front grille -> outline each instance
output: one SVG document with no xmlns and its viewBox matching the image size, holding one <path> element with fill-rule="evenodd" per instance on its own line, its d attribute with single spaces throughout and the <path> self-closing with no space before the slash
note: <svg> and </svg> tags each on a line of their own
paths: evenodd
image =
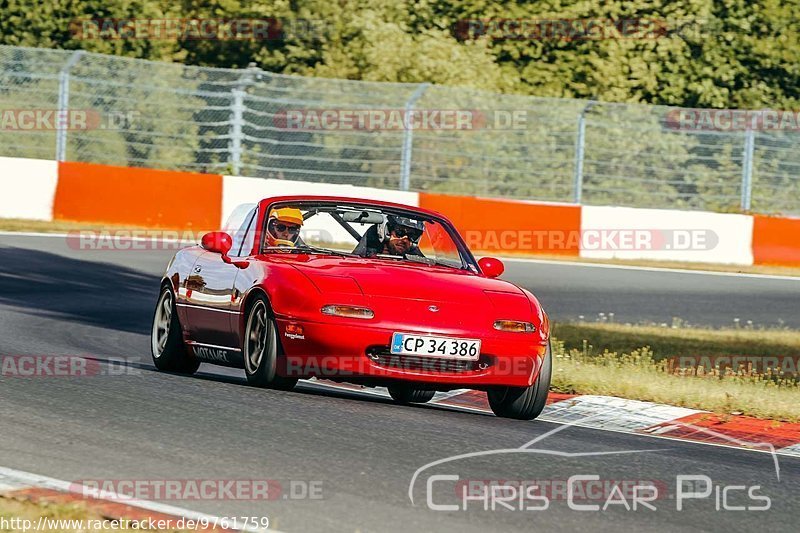
<svg viewBox="0 0 800 533">
<path fill-rule="evenodd" d="M 376 346 L 368 348 L 365 354 L 377 365 L 394 369 L 398 369 L 433 372 L 440 372 L 457 373 L 484 369 L 491 364 L 491 358 L 482 354 L 477 361 L 464 361 L 406 355 L 391 354 L 388 346 Z"/>
</svg>

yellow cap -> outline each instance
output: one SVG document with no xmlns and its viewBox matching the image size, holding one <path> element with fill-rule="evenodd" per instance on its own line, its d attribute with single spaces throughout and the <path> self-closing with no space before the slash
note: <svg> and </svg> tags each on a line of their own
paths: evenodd
<svg viewBox="0 0 800 533">
<path fill-rule="evenodd" d="M 304 221 L 302 213 L 300 209 L 288 207 L 274 209 L 270 212 L 269 219 L 273 218 L 279 221 L 286 223 L 294 224 L 302 226 Z"/>
</svg>

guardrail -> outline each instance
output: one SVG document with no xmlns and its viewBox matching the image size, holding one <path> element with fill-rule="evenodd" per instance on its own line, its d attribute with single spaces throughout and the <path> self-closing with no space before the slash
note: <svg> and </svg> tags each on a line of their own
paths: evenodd
<svg viewBox="0 0 800 533">
<path fill-rule="evenodd" d="M 212 229 L 227 228 L 230 217 L 242 204 L 273 196 L 312 194 L 376 199 L 430 209 L 446 215 L 455 225 L 471 250 L 478 254 L 506 256 L 521 254 L 606 259 L 669 261 L 738 265 L 778 265 L 800 268 L 800 218 L 740 214 L 564 204 L 392 190 L 331 183 L 319 183 L 102 165 L 82 162 L 57 162 L 36 159 L 0 157 L 0 176 L 26 176 L 19 183 L 0 194 L 0 212 L 5 217 L 50 221 L 77 221 L 109 228 L 99 233 L 90 231 L 88 246 L 113 248 L 115 235 L 125 240 L 125 236 L 144 228 L 159 229 L 170 235 L 180 231 L 183 239 L 192 240 Z"/>
<path fill-rule="evenodd" d="M 800 138 L 796 114 L 773 111 L 682 110 L 677 108 L 496 94 L 467 89 L 421 84 L 378 83 L 279 75 L 252 67 L 245 69 L 213 69 L 71 51 L 0 46 L 0 155 L 231 174 L 269 178 L 349 184 L 394 189 L 586 204 L 800 214 Z"/>
</svg>

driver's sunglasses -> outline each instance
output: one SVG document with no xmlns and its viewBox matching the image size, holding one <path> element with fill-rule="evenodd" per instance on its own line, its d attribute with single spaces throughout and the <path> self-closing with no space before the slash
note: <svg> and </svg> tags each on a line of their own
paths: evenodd
<svg viewBox="0 0 800 533">
<path fill-rule="evenodd" d="M 401 226 L 393 229 L 392 232 L 397 238 L 401 238 L 408 237 L 411 241 L 415 242 L 420 239 L 422 235 L 422 231 L 417 229 L 411 228 L 406 228 Z"/>
<path fill-rule="evenodd" d="M 299 234 L 300 230 L 300 226 L 292 225 L 291 226 L 279 223 L 274 226 L 274 229 L 280 232 L 287 232 L 287 231 L 291 234 Z"/>
</svg>

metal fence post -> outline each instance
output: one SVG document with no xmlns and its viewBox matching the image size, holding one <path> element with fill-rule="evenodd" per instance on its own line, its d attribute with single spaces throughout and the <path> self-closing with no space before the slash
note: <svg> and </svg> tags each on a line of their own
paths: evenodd
<svg viewBox="0 0 800 533">
<path fill-rule="evenodd" d="M 243 116 L 245 90 L 240 86 L 232 89 L 232 102 L 231 137 L 229 146 L 231 169 L 233 175 L 240 175 L 241 171 L 242 138 Z"/>
<path fill-rule="evenodd" d="M 755 144 L 755 131 L 751 128 L 747 128 L 745 135 L 745 140 L 743 152 L 742 177 L 741 194 L 741 209 L 748 212 L 751 208 L 752 184 L 753 159 Z"/>
<path fill-rule="evenodd" d="M 261 79 L 261 71 L 254 63 L 250 63 L 236 86 L 231 92 L 232 96 L 231 113 L 231 124 L 229 146 L 229 161 L 231 164 L 231 170 L 234 175 L 241 175 L 241 164 L 244 118 L 243 115 L 245 107 L 244 102 L 247 87 L 255 84 L 257 79 Z"/>
<path fill-rule="evenodd" d="M 576 143 L 574 169 L 574 184 L 573 188 L 574 192 L 574 203 L 580 204 L 582 200 L 583 178 L 585 139 L 585 114 L 597 103 L 594 101 L 589 101 L 580 112 L 578 119 L 578 129 Z"/>
<path fill-rule="evenodd" d="M 69 58 L 59 73 L 58 106 L 58 114 L 56 120 L 56 161 L 66 161 L 67 132 L 68 130 L 67 123 L 67 117 L 69 102 L 69 87 L 70 71 L 80 58 L 86 52 L 83 50 L 76 50 Z"/>
<path fill-rule="evenodd" d="M 405 106 L 405 126 L 401 158 L 400 186 L 400 190 L 404 191 L 408 191 L 410 187 L 410 175 L 411 157 L 413 138 L 413 121 L 410 120 L 410 115 L 416 102 L 430 85 L 429 83 L 422 83 L 410 97 Z"/>
</svg>

